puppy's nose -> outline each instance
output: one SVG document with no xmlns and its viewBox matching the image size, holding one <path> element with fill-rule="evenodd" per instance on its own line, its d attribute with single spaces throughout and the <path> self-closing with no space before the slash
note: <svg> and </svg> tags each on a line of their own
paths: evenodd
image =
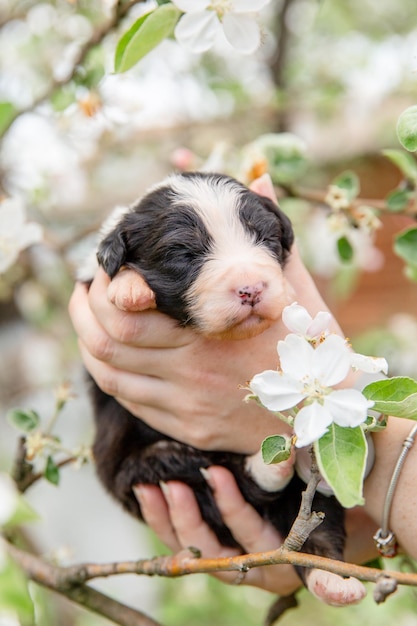
<svg viewBox="0 0 417 626">
<path fill-rule="evenodd" d="M 266 284 L 261 281 L 253 285 L 248 285 L 237 289 L 236 292 L 242 304 L 252 306 L 260 302 L 265 285 Z"/>
</svg>

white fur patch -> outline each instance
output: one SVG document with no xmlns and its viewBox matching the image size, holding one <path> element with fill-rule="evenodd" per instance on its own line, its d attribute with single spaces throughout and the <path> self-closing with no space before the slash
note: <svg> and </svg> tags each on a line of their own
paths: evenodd
<svg viewBox="0 0 417 626">
<path fill-rule="evenodd" d="M 246 458 L 245 466 L 247 471 L 252 477 L 256 484 L 266 491 L 271 492 L 280 491 L 285 488 L 293 476 L 294 472 L 294 455 L 287 460 L 276 464 L 266 464 L 263 460 L 261 451 L 258 451 L 257 453 Z"/>
</svg>

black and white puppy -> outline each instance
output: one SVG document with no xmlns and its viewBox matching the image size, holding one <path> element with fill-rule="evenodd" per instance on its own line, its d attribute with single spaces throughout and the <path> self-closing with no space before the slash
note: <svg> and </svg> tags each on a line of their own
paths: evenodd
<svg viewBox="0 0 417 626">
<path fill-rule="evenodd" d="M 232 178 L 217 174 L 189 173 L 171 176 L 130 207 L 116 210 L 103 228 L 97 254 L 98 261 L 112 279 L 125 266 L 140 273 L 154 293 L 157 308 L 185 326 L 191 326 L 208 337 L 238 340 L 252 337 L 262 332 L 280 317 L 283 308 L 289 301 L 283 270 L 293 242 L 293 232 L 289 219 L 272 201 L 251 191 Z M 246 500 L 285 537 L 297 514 L 305 484 L 294 474 L 284 476 L 277 466 L 266 466 L 259 462 L 259 455 L 247 458 L 237 453 L 201 451 L 165 436 L 131 414 L 92 382 L 92 393 L 95 410 L 96 434 L 93 450 L 98 474 L 108 491 L 131 513 L 141 519 L 141 510 L 131 488 L 138 484 L 157 484 L 172 480 L 183 481 L 193 488 L 204 519 L 225 546 L 237 546 L 236 541 L 222 520 L 209 487 L 200 470 L 214 464 L 224 466 L 232 472 Z M 302 551 L 342 560 L 345 540 L 344 512 L 335 499 L 318 493 L 315 497 L 314 508 L 325 513 L 325 520 L 307 539 Z M 361 583 L 321 571 L 300 569 L 298 573 L 311 591 L 330 604 L 341 605 L 359 601 L 365 593 Z M 80 276 L 87 282 L 93 278 L 95 268 L 88 266 Z"/>
</svg>

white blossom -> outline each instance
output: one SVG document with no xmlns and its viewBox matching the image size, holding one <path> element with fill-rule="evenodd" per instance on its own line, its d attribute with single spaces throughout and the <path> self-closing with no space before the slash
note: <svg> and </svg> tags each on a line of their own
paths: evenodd
<svg viewBox="0 0 417 626">
<path fill-rule="evenodd" d="M 368 356 L 357 353 L 351 353 L 351 366 L 355 369 L 357 369 L 367 373 L 376 373 L 381 372 L 387 374 L 388 370 L 388 366 L 387 362 L 385 358 Z"/>
<path fill-rule="evenodd" d="M 42 230 L 40 225 L 36 223 L 27 223 L 24 207 L 21 201 L 16 198 L 10 198 L 3 201 L 0 205 L 0 273 L 4 273 L 18 258 L 20 251 L 35 243 L 39 242 L 42 237 Z"/>
<path fill-rule="evenodd" d="M 9 521 L 16 509 L 18 500 L 17 491 L 11 479 L 6 474 L 0 473 L 0 527 Z"/>
<path fill-rule="evenodd" d="M 322 311 L 318 312 L 313 319 L 306 309 L 297 303 L 295 302 L 284 308 L 282 315 L 283 324 L 292 332 L 303 336 L 307 339 L 310 340 L 314 339 L 327 332 L 331 318 L 331 313 Z"/>
<path fill-rule="evenodd" d="M 336 334 L 330 334 L 314 346 L 304 337 L 291 333 L 283 341 L 279 341 L 277 349 L 280 361 L 280 371 L 268 370 L 255 376 L 250 383 L 250 389 L 269 410 L 279 412 L 291 409 L 303 402 L 303 405 L 296 414 L 294 421 L 294 430 L 296 437 L 296 447 L 303 447 L 309 445 L 327 432 L 329 426 L 333 423 L 343 427 L 357 427 L 366 420 L 368 410 L 375 403 L 366 399 L 361 392 L 355 389 L 336 389 L 332 387 L 344 381 L 352 368 L 352 354 L 346 341 Z M 369 359 L 354 358 L 356 368 L 369 367 Z M 386 368 L 385 359 L 371 361 L 376 368 Z"/>
<path fill-rule="evenodd" d="M 259 47 L 261 38 L 259 27 L 252 14 L 259 11 L 271 1 L 269 0 L 171 0 L 184 14 L 180 19 L 175 30 L 175 36 L 179 43 L 194 53 L 201 53 L 212 47 L 217 37 L 222 31 L 230 44 L 241 53 L 251 54 Z"/>
</svg>

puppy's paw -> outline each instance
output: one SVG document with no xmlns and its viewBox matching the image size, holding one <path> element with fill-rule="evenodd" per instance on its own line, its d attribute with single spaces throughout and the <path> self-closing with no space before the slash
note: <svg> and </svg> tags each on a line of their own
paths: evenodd
<svg viewBox="0 0 417 626">
<path fill-rule="evenodd" d="M 266 464 L 263 460 L 261 450 L 255 454 L 247 457 L 245 465 L 247 471 L 256 483 L 259 486 L 266 491 L 271 492 L 279 491 L 285 488 L 293 476 L 294 472 L 295 455 L 293 451 L 288 460 L 273 464 Z"/>
<path fill-rule="evenodd" d="M 123 311 L 136 312 L 156 308 L 155 294 L 139 274 L 133 270 L 127 269 L 122 269 L 115 277 L 108 286 L 107 294 L 110 301 Z"/>
<path fill-rule="evenodd" d="M 307 587 L 312 594 L 320 600 L 332 606 L 339 607 L 358 603 L 366 596 L 366 590 L 364 586 L 360 581 L 353 577 L 345 578 L 333 573 L 317 569 L 313 569 L 307 574 L 306 581 Z"/>
</svg>

